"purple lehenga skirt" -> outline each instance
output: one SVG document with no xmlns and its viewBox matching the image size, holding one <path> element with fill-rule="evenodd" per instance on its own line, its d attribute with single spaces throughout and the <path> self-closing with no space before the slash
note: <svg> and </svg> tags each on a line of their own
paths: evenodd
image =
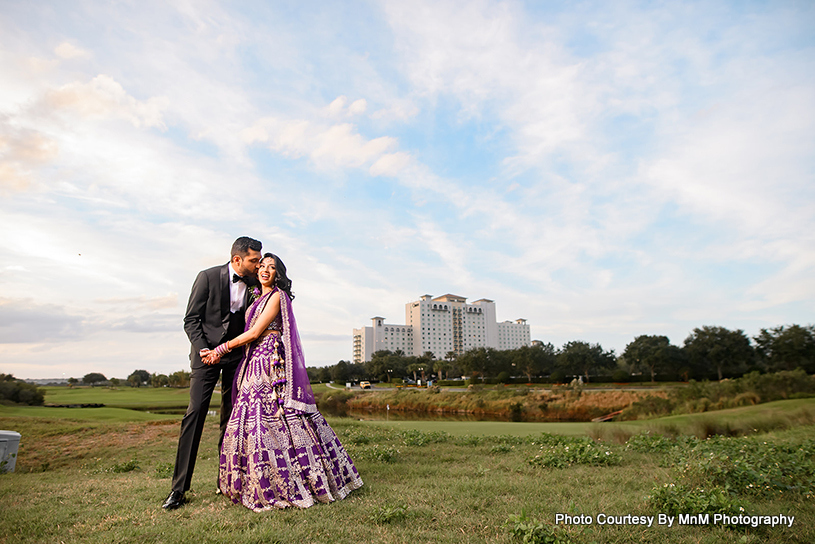
<svg viewBox="0 0 815 544">
<path fill-rule="evenodd" d="M 292 507 L 307 508 L 318 502 L 326 503 L 345 498 L 352 490 L 362 487 L 363 483 L 353 463 L 333 430 L 319 412 L 307 413 L 282 407 L 283 382 L 285 378 L 283 360 L 283 344 L 274 333 L 260 339 L 250 352 L 238 384 L 234 406 L 226 431 L 220 458 L 219 487 L 235 504 L 239 503 L 255 511 Z"/>
</svg>

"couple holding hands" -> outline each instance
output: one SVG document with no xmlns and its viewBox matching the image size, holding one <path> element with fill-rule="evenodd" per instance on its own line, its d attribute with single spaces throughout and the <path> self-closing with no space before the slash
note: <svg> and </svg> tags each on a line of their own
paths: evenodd
<svg viewBox="0 0 815 544">
<path fill-rule="evenodd" d="M 170 511 L 186 503 L 185 494 L 189 489 L 201 436 L 213 390 L 221 377 L 220 460 L 217 492 L 255 511 L 292 507 L 307 508 L 317 502 L 330 502 L 343 498 L 363 484 L 353 463 L 331 428 L 317 409 L 308 377 L 292 304 L 291 281 L 281 260 L 272 253 L 261 254 L 261 242 L 242 236 L 232 246 L 230 263 L 201 271 L 194 282 L 184 320 L 184 328 L 191 342 L 190 403 L 182 421 L 171 492 L 162 506 Z"/>
</svg>

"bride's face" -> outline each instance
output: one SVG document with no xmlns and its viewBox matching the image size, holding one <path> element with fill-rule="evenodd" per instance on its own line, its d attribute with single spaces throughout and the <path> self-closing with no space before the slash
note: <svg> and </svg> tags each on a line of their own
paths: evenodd
<svg viewBox="0 0 815 544">
<path fill-rule="evenodd" d="M 273 258 L 266 258 L 261 261 L 258 273 L 259 282 L 264 286 L 269 287 L 273 286 L 276 274 L 275 262 Z"/>
</svg>

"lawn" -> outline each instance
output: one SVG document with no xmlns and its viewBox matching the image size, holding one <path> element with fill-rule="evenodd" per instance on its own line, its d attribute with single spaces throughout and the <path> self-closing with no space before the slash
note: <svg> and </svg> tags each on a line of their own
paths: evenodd
<svg viewBox="0 0 815 544">
<path fill-rule="evenodd" d="M 68 405 L 73 404 L 103 404 L 107 407 L 141 410 L 185 410 L 189 400 L 189 388 L 144 387 L 140 388 L 122 387 L 117 388 L 97 387 L 77 387 L 71 388 L 63 387 L 44 387 L 46 404 Z M 220 402 L 220 394 L 217 388 L 213 394 L 211 405 L 216 408 Z"/>
<path fill-rule="evenodd" d="M 794 527 L 731 529 L 723 526 L 599 526 L 597 513 L 655 515 L 657 511 L 647 497 L 670 483 L 696 484 L 675 467 L 674 458 L 657 447 L 646 451 L 608 441 L 577 445 L 540 434 L 542 430 L 570 435 L 624 429 L 623 439 L 661 421 L 633 422 L 624 426 L 576 423 L 431 422 L 358 422 L 350 419 L 330 419 L 333 426 L 355 461 L 366 485 L 345 500 L 302 511 L 288 510 L 257 514 L 213 494 L 217 468 L 217 418 L 207 420 L 189 504 L 175 512 L 163 512 L 159 506 L 168 492 L 180 417 L 132 412 L 151 419 L 139 420 L 100 417 L 100 409 L 0 408 L 0 428 L 16 430 L 23 434 L 16 473 L 0 475 L 0 543 L 356 543 L 521 542 L 511 531 L 516 526 L 532 531 L 538 523 L 563 541 L 702 543 L 815 542 L 815 507 L 812 495 L 791 487 L 777 493 L 738 496 L 750 513 L 795 515 Z M 761 452 L 768 445 L 786 445 L 793 453 L 815 439 L 815 425 L 722 441 L 719 446 Z M 617 464 L 584 465 L 569 457 L 581 447 L 612 457 Z M 593 515 L 593 525 L 554 529 L 556 513 Z M 762 413 L 775 414 L 789 405 L 773 403 L 721 414 L 724 417 L 760 417 Z M 694 416 L 717 417 L 719 413 L 693 415 L 688 420 L 670 423 L 692 428 Z M 524 513 L 529 521 L 517 524 L 506 520 Z M 808 404 L 793 404 L 786 413 L 794 413 Z"/>
</svg>

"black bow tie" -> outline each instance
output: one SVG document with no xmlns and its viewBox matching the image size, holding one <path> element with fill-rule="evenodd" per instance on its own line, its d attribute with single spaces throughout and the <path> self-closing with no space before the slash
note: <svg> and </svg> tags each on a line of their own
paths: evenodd
<svg viewBox="0 0 815 544">
<path fill-rule="evenodd" d="M 239 282 L 240 281 L 245 283 L 247 282 L 247 278 L 243 277 L 233 273 L 232 282 L 233 283 Z"/>
</svg>

